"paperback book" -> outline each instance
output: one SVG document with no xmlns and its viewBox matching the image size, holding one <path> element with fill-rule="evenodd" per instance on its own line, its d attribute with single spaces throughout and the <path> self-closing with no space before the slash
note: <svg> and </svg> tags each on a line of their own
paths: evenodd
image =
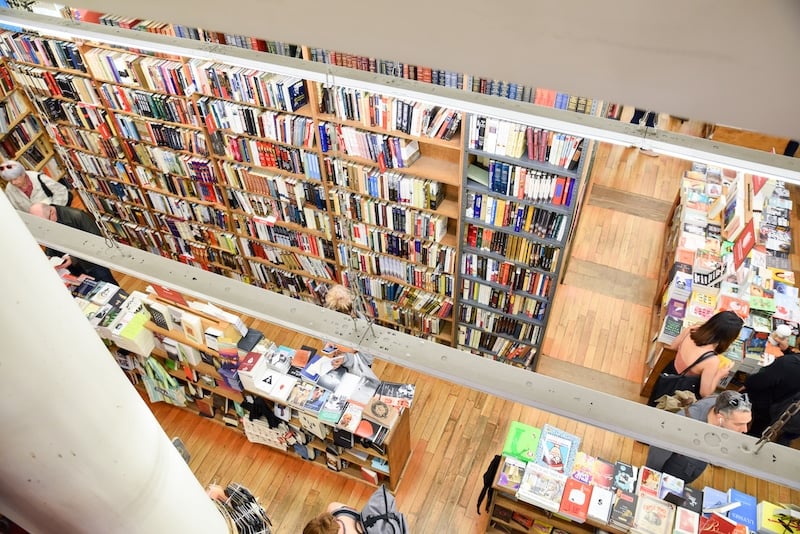
<svg viewBox="0 0 800 534">
<path fill-rule="evenodd" d="M 507 434 L 502 452 L 503 455 L 513 457 L 525 462 L 533 461 L 535 458 L 541 431 L 539 428 L 516 421 L 512 421 Z"/>
<path fill-rule="evenodd" d="M 632 533 L 641 534 L 671 534 L 673 521 L 675 514 L 675 506 L 672 504 L 652 496 L 645 494 L 639 494 L 637 501 Z"/>
<path fill-rule="evenodd" d="M 516 492 L 519 488 L 527 463 L 514 457 L 508 456 L 503 456 L 503 463 L 499 471 L 497 482 L 497 486 Z"/>
<path fill-rule="evenodd" d="M 516 495 L 518 499 L 554 512 L 558 512 L 567 477 L 566 475 L 533 462 L 528 462 L 521 483 Z"/>
<path fill-rule="evenodd" d="M 537 464 L 563 474 L 571 473 L 575 457 L 577 453 L 580 441 L 579 437 L 561 430 L 546 423 L 541 432 L 537 449 L 536 456 L 534 460 Z"/>
</svg>

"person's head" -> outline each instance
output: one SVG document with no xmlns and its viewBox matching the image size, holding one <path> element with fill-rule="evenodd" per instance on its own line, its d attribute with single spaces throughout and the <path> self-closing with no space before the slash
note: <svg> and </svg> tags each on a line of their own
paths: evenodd
<svg viewBox="0 0 800 534">
<path fill-rule="evenodd" d="M 303 530 L 303 534 L 338 534 L 344 532 L 344 526 L 330 513 L 323 513 L 309 521 L 305 526 Z"/>
<path fill-rule="evenodd" d="M 57 214 L 56 210 L 53 206 L 43 203 L 34 203 L 29 210 L 30 214 L 35 216 L 57 222 Z"/>
<path fill-rule="evenodd" d="M 0 177 L 1 177 L 8 182 L 17 187 L 23 187 L 29 179 L 24 167 L 19 162 L 12 160 L 0 163 Z"/>
<path fill-rule="evenodd" d="M 792 333 L 791 327 L 785 324 L 777 326 L 775 330 L 771 333 L 769 338 L 773 345 L 778 346 L 782 350 L 786 350 L 789 345 L 789 339 Z"/>
<path fill-rule="evenodd" d="M 699 346 L 708 345 L 715 345 L 715 351 L 718 355 L 724 353 L 738 336 L 743 325 L 743 321 L 737 314 L 732 311 L 723 311 L 714 315 L 702 325 L 691 332 L 690 336 L 694 343 Z"/>
<path fill-rule="evenodd" d="M 731 390 L 725 390 L 716 397 L 715 406 L 710 410 L 708 421 L 711 424 L 736 432 L 746 432 L 749 423 L 751 422 L 752 416 L 751 412 L 752 406 L 747 395 Z"/>
</svg>

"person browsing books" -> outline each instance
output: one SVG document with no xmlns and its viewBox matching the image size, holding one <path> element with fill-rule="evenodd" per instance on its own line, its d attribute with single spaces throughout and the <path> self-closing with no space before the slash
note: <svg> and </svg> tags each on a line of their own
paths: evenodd
<svg viewBox="0 0 800 534">
<path fill-rule="evenodd" d="M 100 236 L 102 235 L 93 218 L 84 211 L 66 206 L 55 206 L 42 203 L 34 203 L 29 210 L 32 215 L 69 226 L 73 228 Z M 58 266 L 59 269 L 68 269 L 73 275 L 78 276 L 82 274 L 88 275 L 97 280 L 119 285 L 115 279 L 110 269 L 78 258 L 66 256 L 65 262 Z M 64 256 L 61 252 L 48 248 L 44 251 L 48 257 L 59 256 Z"/>
<path fill-rule="evenodd" d="M 768 425 L 772 425 L 778 417 L 773 417 L 774 407 L 783 403 L 785 399 L 792 397 L 800 392 L 800 354 L 790 353 L 778 358 L 771 364 L 761 368 L 758 372 L 747 377 L 743 390 L 751 397 L 753 406 L 753 422 L 748 434 L 759 438 Z M 785 433 L 778 439 L 778 443 L 787 445 L 799 436 L 794 433 Z"/>
<path fill-rule="evenodd" d="M 735 391 L 725 390 L 718 395 L 704 398 L 694 403 L 678 414 L 735 432 L 745 433 L 752 416 L 751 412 L 752 407 L 747 395 Z M 706 462 L 656 447 L 651 446 L 645 464 L 649 468 L 683 479 L 685 483 L 691 483 L 701 475 L 707 466 Z"/>
<path fill-rule="evenodd" d="M 672 343 L 669 348 L 676 351 L 676 357 L 663 372 L 677 374 L 682 373 L 701 357 L 712 350 L 714 355 L 706 358 L 695 365 L 687 372 L 687 376 L 700 376 L 699 398 L 707 397 L 715 392 L 720 382 L 729 372 L 732 367 L 732 362 L 721 356 L 738 336 L 743 324 L 742 319 L 732 311 L 723 311 L 716 314 L 703 324 L 698 327 L 692 327 L 682 330 Z"/>
<path fill-rule="evenodd" d="M 69 205 L 69 191 L 64 185 L 53 180 L 45 174 L 28 171 L 18 162 L 13 160 L 0 163 L 0 175 L 7 183 L 5 193 L 10 203 L 18 210 L 28 212 L 34 203 L 43 203 L 59 205 Z M 44 188 L 50 191 L 49 196 Z"/>
<path fill-rule="evenodd" d="M 303 530 L 303 534 L 363 534 L 363 530 L 361 526 L 355 519 L 351 512 L 358 514 L 355 510 L 341 503 L 333 502 L 329 504 L 326 512 L 315 517 L 306 524 Z M 344 512 L 349 509 L 350 512 Z"/>
</svg>

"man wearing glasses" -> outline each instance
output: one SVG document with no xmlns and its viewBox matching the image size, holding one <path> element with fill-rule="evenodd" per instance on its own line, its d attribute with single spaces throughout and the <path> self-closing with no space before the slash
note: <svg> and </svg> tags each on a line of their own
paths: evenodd
<svg viewBox="0 0 800 534">
<path fill-rule="evenodd" d="M 734 391 L 726 390 L 715 396 L 705 397 L 686 408 L 684 415 L 700 421 L 735 432 L 745 433 L 752 417 L 751 412 L 752 407 L 747 395 Z M 683 479 L 686 484 L 698 479 L 707 466 L 706 462 L 669 451 L 655 447 L 650 447 L 646 463 L 648 467 Z"/>
</svg>

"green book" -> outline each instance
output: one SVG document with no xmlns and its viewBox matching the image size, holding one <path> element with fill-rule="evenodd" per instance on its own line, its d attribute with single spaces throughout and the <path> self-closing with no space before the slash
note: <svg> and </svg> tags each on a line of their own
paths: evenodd
<svg viewBox="0 0 800 534">
<path fill-rule="evenodd" d="M 516 458 L 526 462 L 534 459 L 541 431 L 540 429 L 517 421 L 513 421 L 510 426 L 503 449 L 502 454 Z"/>
</svg>

